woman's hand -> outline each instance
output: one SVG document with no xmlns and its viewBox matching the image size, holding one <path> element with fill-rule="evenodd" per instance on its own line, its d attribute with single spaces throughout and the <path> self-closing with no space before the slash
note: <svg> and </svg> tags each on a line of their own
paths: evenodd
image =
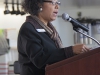
<svg viewBox="0 0 100 75">
<path fill-rule="evenodd" d="M 78 54 L 90 51 L 89 47 L 88 49 L 84 44 L 77 44 L 79 45 L 74 45 L 73 48 L 73 52 L 74 54 Z"/>
</svg>

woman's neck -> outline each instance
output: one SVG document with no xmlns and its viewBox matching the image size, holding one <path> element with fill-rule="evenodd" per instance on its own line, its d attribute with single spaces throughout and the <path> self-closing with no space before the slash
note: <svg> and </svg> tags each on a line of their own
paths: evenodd
<svg viewBox="0 0 100 75">
<path fill-rule="evenodd" d="M 48 25 L 48 21 L 43 18 L 44 17 L 38 16 L 37 17 L 45 24 L 43 25 Z"/>
</svg>

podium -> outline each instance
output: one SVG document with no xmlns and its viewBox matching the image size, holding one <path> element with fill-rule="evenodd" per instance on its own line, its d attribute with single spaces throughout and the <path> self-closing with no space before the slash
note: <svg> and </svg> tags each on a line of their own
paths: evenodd
<svg viewBox="0 0 100 75">
<path fill-rule="evenodd" d="M 88 52 L 77 55 L 61 61 L 55 63 L 50 65 L 47 65 L 45 69 L 45 75 L 100 75 L 100 47 L 98 48 L 96 48 Z"/>
</svg>

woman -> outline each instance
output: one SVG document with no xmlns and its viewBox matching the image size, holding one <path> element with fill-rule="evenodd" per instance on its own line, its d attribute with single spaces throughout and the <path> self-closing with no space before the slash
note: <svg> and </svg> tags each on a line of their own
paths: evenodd
<svg viewBox="0 0 100 75">
<path fill-rule="evenodd" d="M 26 12 L 30 14 L 30 16 L 28 16 L 27 15 L 26 20 L 22 26 L 21 26 L 18 37 L 18 46 L 19 58 L 19 62 L 21 66 L 21 75 L 45 75 L 45 67 L 47 64 L 51 64 L 65 59 L 74 56 L 76 54 L 80 54 L 80 53 L 89 51 L 89 49 L 82 44 L 68 47 L 63 48 L 62 43 L 59 36 L 57 32 L 53 26 L 50 22 L 56 19 L 60 3 L 59 1 L 55 0 L 24 0 L 23 3 L 23 7 Z"/>
</svg>

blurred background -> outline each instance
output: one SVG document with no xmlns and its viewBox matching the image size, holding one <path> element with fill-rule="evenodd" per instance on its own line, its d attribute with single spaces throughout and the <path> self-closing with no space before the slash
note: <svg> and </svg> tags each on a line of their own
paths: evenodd
<svg viewBox="0 0 100 75">
<path fill-rule="evenodd" d="M 86 32 L 80 29 L 83 32 L 93 37 L 99 41 L 100 43 L 100 0 L 58 0 L 62 3 L 61 4 L 59 11 L 58 16 L 56 20 L 52 22 L 55 27 L 57 30 L 62 40 L 64 46 L 68 46 L 76 44 L 82 43 L 88 46 L 93 48 L 98 47 L 98 44 L 94 42 L 94 41 L 89 38 L 86 37 L 81 34 L 74 31 L 71 23 L 67 21 L 64 21 L 61 16 L 62 16 L 63 13 L 67 13 L 68 14 L 75 19 L 76 19 L 81 23 L 88 27 L 90 31 Z M 21 26 L 25 20 L 26 16 L 29 15 L 24 12 L 21 6 L 21 4 L 22 0 L 0 0 L 0 75 L 17 75 L 14 72 L 14 62 L 17 61 L 18 61 L 17 43 L 17 38 L 19 30 Z"/>
</svg>

